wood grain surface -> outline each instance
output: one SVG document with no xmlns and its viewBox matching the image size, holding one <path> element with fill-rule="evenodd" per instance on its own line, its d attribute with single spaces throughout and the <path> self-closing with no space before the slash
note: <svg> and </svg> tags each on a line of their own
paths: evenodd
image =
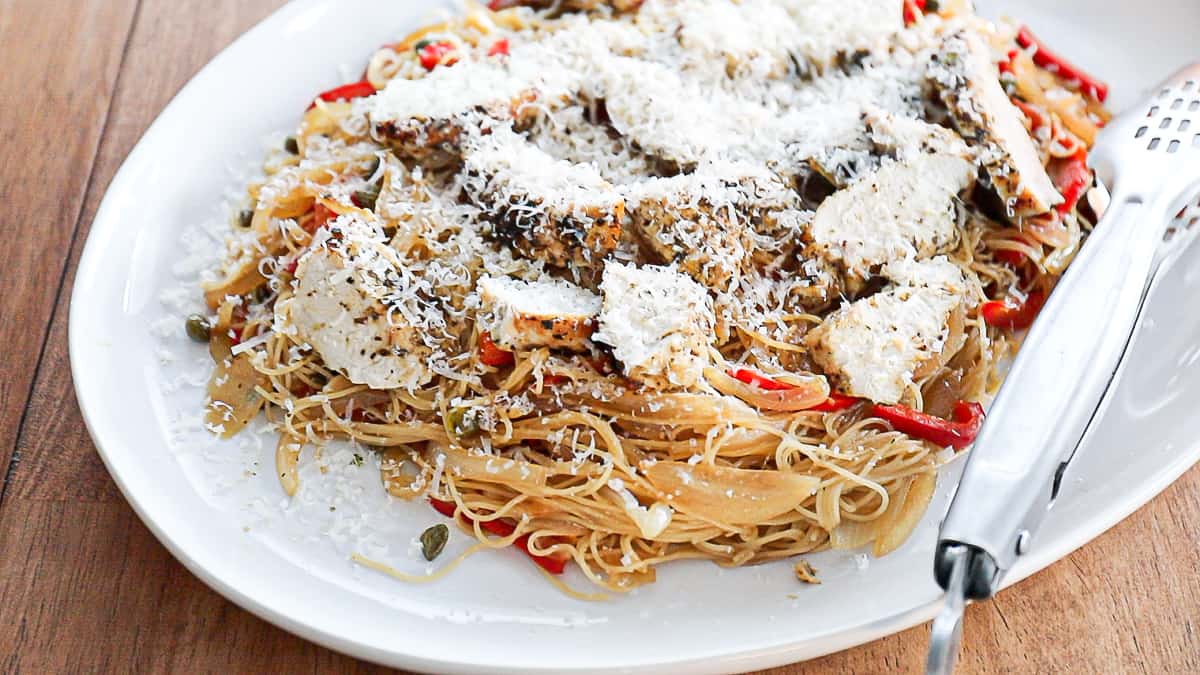
<svg viewBox="0 0 1200 675">
<path fill-rule="evenodd" d="M 0 287 L 0 476 L 0 672 L 371 672 L 384 670 L 329 651 L 286 633 L 236 607 L 199 582 L 164 550 L 125 503 L 95 453 L 73 396 L 67 352 L 67 305 L 75 266 L 94 213 L 119 163 L 172 95 L 223 46 L 282 3 L 278 0 L 0 0 L 0 95 L 5 109 L 0 126 L 0 207 L 6 240 Z M 1083 672 L 1200 672 L 1200 469 L 1193 469 L 1145 508 L 1076 553 L 986 603 L 968 608 L 961 667 L 964 673 Z M 851 650 L 773 671 L 778 674 L 916 672 L 922 668 L 929 627 L 923 626 Z"/>
</svg>

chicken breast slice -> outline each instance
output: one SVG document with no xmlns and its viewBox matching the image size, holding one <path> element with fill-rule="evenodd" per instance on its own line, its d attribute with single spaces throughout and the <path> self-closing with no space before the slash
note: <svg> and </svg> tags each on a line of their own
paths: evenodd
<svg viewBox="0 0 1200 675">
<path fill-rule="evenodd" d="M 977 148 L 980 162 L 1013 216 L 1026 216 L 1044 213 L 1063 200 L 1051 180 L 1023 123 L 1020 111 L 1013 105 L 1000 84 L 998 72 L 988 47 L 979 36 L 969 32 L 961 32 L 947 38 L 929 66 L 928 73 L 942 100 L 947 106 L 961 134 Z"/>
<path fill-rule="evenodd" d="M 311 249 L 297 260 L 295 286 L 291 296 L 275 304 L 275 329 L 291 336 L 298 342 L 305 342 L 318 352 L 326 365 L 343 373 L 350 381 L 376 389 L 415 388 L 429 382 L 433 373 L 425 365 L 435 351 L 436 337 L 444 333 L 446 325 L 442 311 L 433 300 L 425 301 L 413 289 L 418 285 L 389 246 L 380 228 L 350 216 L 342 216 L 317 232 Z"/>
<path fill-rule="evenodd" d="M 495 343 L 508 350 L 544 347 L 574 351 L 586 351 L 601 308 L 601 298 L 588 290 L 564 281 L 552 279 L 528 281 L 506 277 L 484 277 L 477 283 L 484 310 L 480 317 L 481 327 L 489 332 Z"/>
<path fill-rule="evenodd" d="M 811 227 L 815 249 L 829 261 L 838 265 L 852 278 L 865 279 L 886 263 L 908 257 L 926 258 L 951 246 L 956 238 L 957 196 L 972 183 L 975 168 L 962 157 L 943 154 L 924 154 L 885 164 L 871 175 L 827 198 L 816 210 Z"/>
<path fill-rule="evenodd" d="M 707 287 L 716 290 L 726 290 L 745 262 L 751 246 L 751 234 L 747 224 L 750 216 L 739 211 L 747 206 L 737 188 L 712 175 L 698 173 L 667 178 L 652 178 L 632 186 L 627 193 L 632 226 L 652 258 L 663 264 L 676 263 L 680 269 Z"/>
<path fill-rule="evenodd" d="M 702 379 L 704 367 L 709 363 L 708 349 L 713 339 L 714 316 L 708 294 L 698 283 L 671 267 L 651 266 L 638 267 L 610 261 L 605 267 L 601 284 L 603 302 L 599 318 L 600 326 L 592 339 L 611 347 L 626 376 L 653 389 L 686 389 L 694 386 Z"/>
<path fill-rule="evenodd" d="M 890 154 L 901 161 L 923 154 L 943 154 L 961 157 L 969 161 L 974 161 L 974 154 L 963 139 L 952 130 L 917 118 L 897 115 L 877 107 L 868 107 L 864 113 L 863 117 L 871 141 L 876 149 Z"/>
<path fill-rule="evenodd" d="M 966 295 L 965 279 L 958 267 L 943 255 L 926 261 L 900 260 L 884 268 L 884 275 L 899 282 L 873 295 L 845 305 L 830 315 L 805 338 L 815 361 L 831 378 L 840 392 L 886 404 L 899 403 L 923 373 L 922 368 L 938 359 L 956 332 L 961 333 L 962 310 Z M 950 346 L 955 351 L 961 347 L 961 341 L 953 341 Z"/>
<path fill-rule="evenodd" d="M 492 223 L 493 235 L 526 257 L 562 267 L 573 264 L 587 266 L 604 258 L 618 246 L 625 202 L 615 189 L 592 166 L 558 160 L 510 130 L 498 129 L 474 141 L 467 148 L 464 160 L 464 187 L 468 197 L 487 214 Z"/>
<path fill-rule="evenodd" d="M 527 42 L 514 47 L 508 56 L 464 61 L 450 66 L 439 66 L 424 76 L 413 79 L 398 77 L 391 80 L 383 90 L 359 103 L 375 135 L 385 141 L 401 156 L 419 160 L 432 158 L 457 159 L 462 145 L 476 131 L 496 126 L 524 126 L 546 110 L 553 110 L 574 97 L 584 76 L 565 61 L 550 44 Z"/>
<path fill-rule="evenodd" d="M 795 51 L 810 62 L 824 67 L 840 55 L 847 55 L 876 48 L 890 36 L 904 28 L 902 0 L 779 0 L 778 4 L 791 15 L 797 27 L 798 38 Z"/>
</svg>

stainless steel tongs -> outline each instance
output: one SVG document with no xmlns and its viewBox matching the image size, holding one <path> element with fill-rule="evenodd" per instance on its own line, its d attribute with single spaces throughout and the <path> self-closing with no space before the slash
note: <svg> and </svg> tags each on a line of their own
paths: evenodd
<svg viewBox="0 0 1200 675">
<path fill-rule="evenodd" d="M 1029 548 L 1032 537 L 1056 497 L 1070 459 L 1107 402 L 1109 390 L 1132 338 L 1148 292 L 1171 249 L 1163 245 L 1170 219 L 1200 185 L 1200 63 L 1173 74 L 1145 101 L 1110 122 L 1102 131 L 1089 160 L 1102 182 L 1110 188 L 1111 204 L 1054 290 L 1027 336 L 968 457 L 963 476 L 940 531 L 934 566 L 936 580 L 946 591 L 944 607 L 934 622 L 927 668 L 928 673 L 950 673 L 957 655 L 965 602 L 992 597 L 1004 575 Z"/>
</svg>

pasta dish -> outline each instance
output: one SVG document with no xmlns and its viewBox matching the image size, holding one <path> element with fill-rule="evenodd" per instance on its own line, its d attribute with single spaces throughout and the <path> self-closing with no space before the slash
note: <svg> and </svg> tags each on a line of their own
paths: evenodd
<svg viewBox="0 0 1200 675">
<path fill-rule="evenodd" d="M 604 590 L 624 591 L 652 581 L 660 563 L 699 557 L 728 567 L 791 558 L 801 580 L 817 581 L 801 554 L 832 547 L 885 555 L 903 543 L 930 504 L 940 467 L 973 441 L 1011 353 L 1106 204 L 1085 160 L 1106 113 L 1106 86 L 1042 45 L 1028 28 L 978 19 L 965 0 L 494 0 L 375 49 L 361 79 L 314 96 L 287 142 L 270 152 L 231 225 L 222 263 L 203 282 L 208 314 L 189 317 L 185 327 L 214 357 L 205 424 L 215 435 L 232 436 L 261 414 L 280 432 L 275 464 L 283 491 L 295 494 L 300 451 L 336 439 L 357 443 L 395 498 L 424 500 L 483 548 L 517 547 L 552 578 L 571 565 Z M 427 558 L 436 557 L 447 536 L 444 528 L 420 536 Z M 373 561 L 358 561 L 418 581 Z"/>
</svg>

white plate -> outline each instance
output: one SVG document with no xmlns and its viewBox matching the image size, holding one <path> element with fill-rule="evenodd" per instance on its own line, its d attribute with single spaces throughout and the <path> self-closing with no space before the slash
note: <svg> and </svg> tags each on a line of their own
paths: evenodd
<svg viewBox="0 0 1200 675">
<path fill-rule="evenodd" d="M 810 658 L 901 630 L 931 617 L 937 592 L 930 570 L 937 515 L 947 505 L 948 473 L 927 521 L 900 551 L 864 566 L 852 555 L 831 552 L 812 557 L 825 584 L 800 588 L 784 563 L 723 572 L 708 563 L 674 564 L 661 569 L 657 584 L 604 603 L 584 603 L 561 596 L 519 555 L 508 550 L 475 556 L 438 584 L 409 586 L 349 563 L 347 554 L 357 550 L 414 571 L 407 540 L 436 518 L 425 505 L 388 502 L 371 467 L 351 467 L 351 450 L 325 457 L 333 470 L 319 478 L 310 459 L 300 499 L 288 505 L 271 475 L 273 439 L 261 436 L 216 445 L 196 427 L 206 369 L 204 349 L 186 342 L 177 315 L 180 283 L 195 271 L 196 260 L 180 260 L 181 239 L 202 236 L 188 229 L 220 213 L 219 196 L 236 187 L 231 171 L 260 157 L 263 136 L 291 128 L 312 93 L 353 78 L 371 49 L 429 18 L 426 3 L 300 0 L 283 8 L 218 55 L 171 103 L 128 157 L 99 210 L 78 270 L 70 314 L 70 352 L 78 398 L 96 445 L 119 486 L 149 528 L 191 571 L 236 603 L 279 626 L 334 649 L 389 665 L 442 672 L 593 672 L 640 667 L 695 672 L 747 670 Z M 1064 493 L 1029 553 L 1007 580 L 1012 583 L 1066 555 L 1149 500 L 1196 460 L 1200 444 L 1188 420 L 1200 395 L 1200 368 L 1188 368 L 1200 355 L 1200 313 L 1185 313 L 1200 289 L 1200 270 L 1178 267 L 1154 298 L 1127 377 L 1094 445 L 1077 458 Z M 1049 42 L 1113 84 L 1115 106 L 1126 104 L 1187 58 L 1199 58 L 1194 42 L 1200 7 L 1194 0 L 1037 2 L 1027 0 L 984 7 L 1024 18 Z M 182 297 L 198 306 L 198 298 L 185 287 Z"/>
</svg>

